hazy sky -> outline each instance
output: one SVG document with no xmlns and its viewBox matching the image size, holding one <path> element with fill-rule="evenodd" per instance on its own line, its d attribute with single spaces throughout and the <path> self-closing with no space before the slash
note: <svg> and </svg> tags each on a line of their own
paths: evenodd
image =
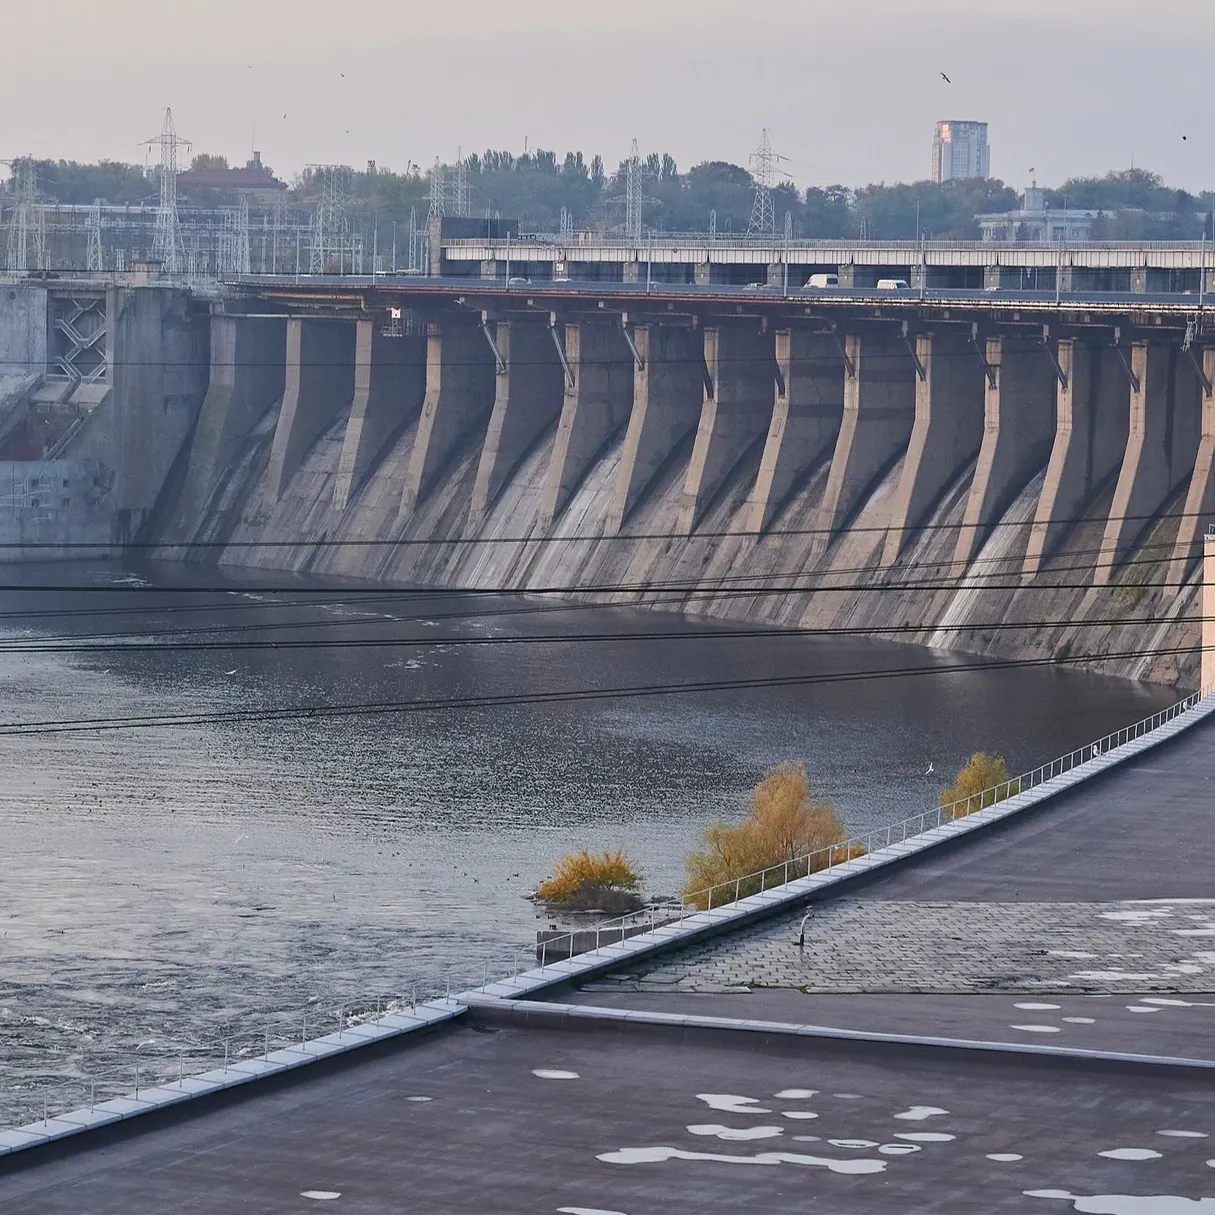
<svg viewBox="0 0 1215 1215">
<path fill-rule="evenodd" d="M 196 148 L 243 161 L 254 142 L 277 172 L 288 176 L 310 162 L 378 163 L 395 168 L 491 147 L 599 151 L 613 168 L 636 136 L 643 152 L 670 151 L 682 167 L 710 157 L 745 163 L 764 126 L 799 185 L 904 180 L 927 177 L 933 123 L 941 117 L 989 121 L 993 174 L 1021 186 L 1033 166 L 1043 183 L 1136 163 L 1194 190 L 1215 186 L 1215 125 L 1210 117 L 1209 56 L 1215 40 L 1215 4 L 1207 0 L 1016 0 L 994 13 L 991 0 L 625 0 L 589 7 L 576 0 L 472 0 L 426 5 L 410 0 L 106 0 L 12 6 L 0 45 L 0 155 L 144 160 L 139 142 L 157 133 L 166 104 Z"/>
</svg>

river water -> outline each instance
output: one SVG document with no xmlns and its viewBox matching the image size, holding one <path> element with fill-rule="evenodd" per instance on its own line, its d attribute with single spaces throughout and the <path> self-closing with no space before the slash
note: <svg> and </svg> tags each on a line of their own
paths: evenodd
<svg viewBox="0 0 1215 1215">
<path fill-rule="evenodd" d="M 131 570 L 43 566 L 6 574 L 0 596 L 1 723 L 249 712 L 250 720 L 0 736 L 0 831 L 0 1126 L 40 1115 L 44 1090 L 52 1106 L 129 1089 L 139 1079 L 211 1066 L 227 1044 L 234 1057 L 302 1032 L 328 1032 L 336 1010 L 470 986 L 528 959 L 541 920 L 524 896 L 569 849 L 624 847 L 640 866 L 651 894 L 675 892 L 684 858 L 713 816 L 741 817 L 746 792 L 767 765 L 803 758 L 818 793 L 832 801 L 855 833 L 934 805 L 936 790 L 975 749 L 997 750 L 1017 772 L 1139 718 L 1177 698 L 1171 690 L 1049 669 L 968 670 L 959 656 L 855 639 L 790 637 L 659 613 L 486 597 L 396 593 L 268 578 L 255 583 L 171 567 Z M 804 684 L 527 704 L 520 697 L 795 677 Z M 405 712 L 277 720 L 267 710 L 404 701 Z"/>
</svg>

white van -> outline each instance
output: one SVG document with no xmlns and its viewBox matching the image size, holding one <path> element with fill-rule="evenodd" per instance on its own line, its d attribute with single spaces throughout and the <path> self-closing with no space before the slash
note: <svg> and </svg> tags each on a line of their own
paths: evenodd
<svg viewBox="0 0 1215 1215">
<path fill-rule="evenodd" d="M 811 275 L 805 285 L 806 288 L 813 289 L 822 289 L 837 288 L 839 285 L 838 275 L 833 273 L 819 273 Z"/>
<path fill-rule="evenodd" d="M 876 286 L 876 290 L 881 291 L 898 291 L 911 290 L 909 282 L 903 279 L 886 278 L 877 280 Z"/>
</svg>

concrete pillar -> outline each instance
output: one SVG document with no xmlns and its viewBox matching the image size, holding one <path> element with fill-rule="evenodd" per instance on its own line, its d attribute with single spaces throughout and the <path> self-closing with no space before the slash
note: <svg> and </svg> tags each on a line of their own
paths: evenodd
<svg viewBox="0 0 1215 1215">
<path fill-rule="evenodd" d="M 286 319 L 213 315 L 210 324 L 210 380 L 192 442 L 185 481 L 177 510 L 176 535 L 189 535 L 198 524 L 217 479 L 257 420 L 283 398 L 286 362 Z"/>
<path fill-rule="evenodd" d="M 985 379 L 984 434 L 954 559 L 960 565 L 968 565 L 978 554 L 990 532 L 1034 474 L 1048 461 L 1055 430 L 1055 406 L 1056 372 L 1040 342 L 1016 337 L 994 337 L 986 341 L 986 358 L 996 374 L 995 386 Z"/>
<path fill-rule="evenodd" d="M 776 367 L 770 336 L 760 332 L 757 320 L 749 319 L 725 322 L 704 330 L 704 356 L 708 373 L 694 448 L 685 481 L 678 528 L 681 533 L 691 533 L 712 498 L 750 447 L 766 434 L 772 421 Z"/>
<path fill-rule="evenodd" d="M 673 326 L 637 326 L 633 338 L 644 365 L 634 369 L 633 403 L 607 524 L 608 533 L 618 533 L 626 517 L 653 482 L 677 447 L 696 429 L 700 413 L 704 386 L 703 336 L 700 330 Z"/>
<path fill-rule="evenodd" d="M 1002 267 L 998 265 L 988 265 L 984 267 L 984 274 L 983 283 L 984 289 L 992 290 L 999 289 L 1002 285 Z"/>
<path fill-rule="evenodd" d="M 574 375 L 574 385 L 565 384 L 563 404 L 545 484 L 540 516 L 543 529 L 549 528 L 606 444 L 628 422 L 633 400 L 634 362 L 620 325 L 590 322 L 564 325 L 565 355 Z"/>
<path fill-rule="evenodd" d="M 1179 591 L 1194 560 L 1202 555 L 1202 533 L 1215 516 L 1215 396 L 1209 395 L 1204 390 L 1201 403 L 1200 436 L 1196 460 L 1178 532 L 1167 581 L 1174 591 Z M 1202 350 L 1203 371 L 1208 383 L 1215 382 L 1215 347 Z"/>
<path fill-rule="evenodd" d="M 427 223 L 427 272 L 429 276 L 436 277 L 442 274 L 442 216 L 429 216 Z"/>
<path fill-rule="evenodd" d="M 393 438 L 419 415 L 425 393 L 426 343 L 424 338 L 412 336 L 385 336 L 374 321 L 362 320 L 356 323 L 354 396 L 334 488 L 333 503 L 334 509 L 343 510 Z"/>
<path fill-rule="evenodd" d="M 916 375 L 910 354 L 902 339 L 886 331 L 847 335 L 844 348 L 853 371 L 845 377 L 843 417 L 819 517 L 818 530 L 812 548 L 817 554 L 826 548 L 833 535 L 842 531 L 884 474 L 906 450 L 916 415 Z"/>
<path fill-rule="evenodd" d="M 562 379 L 564 374 L 547 322 L 509 321 L 496 324 L 496 346 L 506 365 L 505 371 L 496 377 L 496 393 L 474 486 L 471 510 L 474 517 L 482 516 L 493 503 L 501 489 L 535 442 L 561 413 L 563 400 Z"/>
<path fill-rule="evenodd" d="M 700 263 L 696 263 L 694 269 L 694 281 L 696 285 L 710 285 L 712 281 L 711 272 L 711 264 L 708 260 Z"/>
<path fill-rule="evenodd" d="M 1148 271 L 1146 266 L 1137 266 L 1130 269 L 1130 290 L 1134 293 L 1146 293 L 1148 289 Z"/>
<path fill-rule="evenodd" d="M 779 262 L 768 264 L 766 268 L 766 285 L 774 287 L 784 287 L 786 280 L 786 267 L 784 263 Z"/>
<path fill-rule="evenodd" d="M 840 430 L 844 407 L 844 363 L 833 339 L 803 330 L 783 330 L 775 334 L 776 360 L 784 379 L 785 393 L 778 390 L 757 479 L 752 494 L 747 530 L 757 534 L 765 531 L 800 479 L 832 451 Z"/>
<path fill-rule="evenodd" d="M 431 489 L 454 454 L 479 433 L 495 402 L 495 361 L 484 335 L 475 322 L 450 320 L 428 326 L 426 376 L 426 391 L 402 496 L 400 515 L 407 518 Z"/>
<path fill-rule="evenodd" d="M 1204 558 L 1203 587 L 1201 600 L 1203 621 L 1202 628 L 1201 689 L 1208 694 L 1215 689 L 1215 532 L 1209 531 L 1204 539 Z"/>
<path fill-rule="evenodd" d="M 641 262 L 636 260 L 624 261 L 622 265 L 622 281 L 626 283 L 637 283 L 645 281 L 645 273 Z"/>
<path fill-rule="evenodd" d="M 915 421 L 893 506 L 883 554 L 883 564 L 890 565 L 899 557 L 944 491 L 979 451 L 983 433 L 983 370 L 977 353 L 968 337 L 934 334 L 916 338 L 917 356 L 924 369 L 924 379 L 916 378 Z"/>
<path fill-rule="evenodd" d="M 1098 586 L 1110 583 L 1114 566 L 1121 562 L 1175 490 L 1192 475 L 1197 451 L 1200 416 L 1197 373 L 1189 360 L 1182 355 L 1179 346 L 1139 342 L 1132 345 L 1130 363 L 1139 385 L 1131 384 L 1128 440 L 1093 581 Z"/>
<path fill-rule="evenodd" d="M 1047 471 L 1027 545 L 1023 577 L 1034 578 L 1043 564 L 1082 513 L 1087 502 L 1117 468 L 1125 450 L 1128 430 L 1129 383 L 1113 349 L 1091 347 L 1069 338 L 1058 341 L 1057 358 L 1068 384 L 1059 386 L 1056 396 L 1056 430 Z"/>
<path fill-rule="evenodd" d="M 287 322 L 285 387 L 282 406 L 272 445 L 267 476 L 267 491 L 272 501 L 278 501 L 291 477 L 299 468 L 307 453 L 339 411 L 351 405 L 354 386 L 354 328 L 349 322 L 292 318 Z"/>
</svg>

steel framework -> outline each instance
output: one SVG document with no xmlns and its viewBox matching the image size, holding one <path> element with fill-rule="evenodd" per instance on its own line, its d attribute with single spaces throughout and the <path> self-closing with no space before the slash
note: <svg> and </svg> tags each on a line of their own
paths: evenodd
<svg viewBox="0 0 1215 1215">
<path fill-rule="evenodd" d="M 46 246 L 45 215 L 37 200 L 37 173 L 33 157 L 27 156 L 13 160 L 2 162 L 11 168 L 16 201 L 8 232 L 6 266 L 9 270 L 22 272 L 32 269 L 46 269 Z"/>
<path fill-rule="evenodd" d="M 639 154 L 638 140 L 633 139 L 630 158 L 627 162 L 625 209 L 625 237 L 635 243 L 640 242 L 642 233 L 642 210 L 643 198 L 641 185 L 642 177 L 642 166 Z"/>
<path fill-rule="evenodd" d="M 768 132 L 765 127 L 758 147 L 751 157 L 755 187 L 752 211 L 747 231 L 747 236 L 772 236 L 775 232 L 775 220 L 772 193 L 775 177 L 775 163 L 777 158 L 772 149 Z"/>
<path fill-rule="evenodd" d="M 160 260 L 168 274 L 180 274 L 185 267 L 185 249 L 178 209 L 177 179 L 179 170 L 178 149 L 192 147 L 191 143 L 177 135 L 171 108 L 167 107 L 160 135 L 144 142 L 144 146 L 159 146 L 159 202 L 152 256 Z"/>
</svg>

